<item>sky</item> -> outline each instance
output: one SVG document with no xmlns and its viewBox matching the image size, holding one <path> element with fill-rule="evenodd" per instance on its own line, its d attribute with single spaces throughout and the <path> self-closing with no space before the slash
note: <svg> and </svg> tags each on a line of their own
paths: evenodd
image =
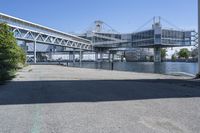
<svg viewBox="0 0 200 133">
<path fill-rule="evenodd" d="M 155 16 L 160 16 L 164 18 L 178 27 L 185 29 L 197 29 L 197 0 L 0 0 L 0 12 L 17 17 L 40 24 L 60 30 L 67 32 L 74 32 L 78 33 L 83 32 L 89 28 L 95 20 L 102 20 L 111 26 L 116 30 L 124 33 L 129 32 L 133 32 L 136 30 L 148 20 Z"/>
<path fill-rule="evenodd" d="M 3 13 L 20 18 L 49 27 L 66 32 L 75 33 L 82 33 L 88 30 L 89 28 L 95 20 L 101 20 L 105 22 L 113 28 L 119 32 L 126 33 L 135 32 L 142 25 L 147 21 L 155 16 L 160 16 L 168 21 L 177 27 L 179 27 L 182 29 L 197 29 L 197 0 L 0 0 L 0 12 Z M 163 22 L 163 26 L 174 28 L 174 27 Z"/>
</svg>

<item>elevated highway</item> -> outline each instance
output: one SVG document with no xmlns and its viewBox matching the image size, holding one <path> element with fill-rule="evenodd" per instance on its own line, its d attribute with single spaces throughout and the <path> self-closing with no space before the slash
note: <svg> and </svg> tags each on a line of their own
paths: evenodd
<svg viewBox="0 0 200 133">
<path fill-rule="evenodd" d="M 4 23 L 8 24 L 11 28 L 12 32 L 13 32 L 15 37 L 17 40 L 21 40 L 25 42 L 33 42 L 34 44 L 34 62 L 36 62 L 37 44 L 38 43 L 51 45 L 63 47 L 65 50 L 65 48 L 69 48 L 83 50 L 91 51 L 93 48 L 90 40 L 85 39 L 77 36 L 66 33 L 47 27 L 34 23 L 21 19 L 11 16 L 1 13 L 0 14 L 0 23 Z"/>
</svg>

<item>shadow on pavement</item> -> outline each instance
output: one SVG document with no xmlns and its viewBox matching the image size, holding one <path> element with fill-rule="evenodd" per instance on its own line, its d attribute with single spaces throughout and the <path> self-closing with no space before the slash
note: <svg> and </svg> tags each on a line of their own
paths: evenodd
<svg viewBox="0 0 200 133">
<path fill-rule="evenodd" d="M 187 81 L 179 80 L 77 80 L 71 81 L 18 81 L 20 82 L 14 81 L 0 86 L 0 105 L 28 104 L 47 103 L 53 103 L 76 102 L 101 102 L 116 101 L 139 100 L 151 99 L 174 98 L 185 98 L 200 97 L 200 82 Z"/>
</svg>

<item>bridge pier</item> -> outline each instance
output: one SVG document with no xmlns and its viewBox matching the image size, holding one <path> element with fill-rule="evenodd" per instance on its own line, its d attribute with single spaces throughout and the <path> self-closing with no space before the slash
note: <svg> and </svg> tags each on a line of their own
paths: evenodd
<svg viewBox="0 0 200 133">
<path fill-rule="evenodd" d="M 95 55 L 95 62 L 99 61 L 98 60 L 98 52 L 96 50 Z"/>
<path fill-rule="evenodd" d="M 53 58 L 53 54 L 55 54 L 56 50 L 56 46 L 54 45 L 52 45 L 50 51 L 50 57 L 51 61 Z"/>
<path fill-rule="evenodd" d="M 34 63 L 37 63 L 37 45 L 36 47 L 37 44 L 35 40 L 34 43 Z"/>
<path fill-rule="evenodd" d="M 123 51 L 123 54 L 121 56 L 121 62 L 124 62 L 125 55 L 125 51 Z"/>
<path fill-rule="evenodd" d="M 103 53 L 104 55 L 103 50 L 102 48 L 97 48 L 95 51 L 95 61 L 99 61 L 97 60 L 103 61 Z"/>
<path fill-rule="evenodd" d="M 73 67 L 75 64 L 75 50 L 74 48 L 72 53 L 73 55 L 72 54 L 73 59 L 72 57 L 73 61 Z"/>
<path fill-rule="evenodd" d="M 161 62 L 161 48 L 159 47 L 155 47 L 154 50 L 154 62 L 158 62 L 157 63 Z"/>
<path fill-rule="evenodd" d="M 82 67 L 82 63 L 83 53 L 82 49 L 80 49 L 79 57 L 80 67 Z"/>
<path fill-rule="evenodd" d="M 27 59 L 28 55 L 27 57 L 28 52 L 28 48 L 27 43 L 28 42 L 24 41 L 24 49 L 26 57 L 26 62 L 27 64 Z"/>
<path fill-rule="evenodd" d="M 103 52 L 101 48 L 100 51 L 100 61 L 103 61 Z"/>
<path fill-rule="evenodd" d="M 108 60 L 110 64 L 111 61 L 111 55 L 110 50 L 108 54 Z"/>
<path fill-rule="evenodd" d="M 111 51 L 109 51 L 109 62 L 113 62 L 114 60 L 114 53 Z"/>
<path fill-rule="evenodd" d="M 114 52 L 113 51 L 109 51 L 109 57 L 110 69 L 113 70 L 114 68 Z"/>
<path fill-rule="evenodd" d="M 75 65 L 75 51 L 74 48 L 72 52 L 71 50 L 69 53 L 69 60 L 73 62 L 73 65 Z"/>
</svg>

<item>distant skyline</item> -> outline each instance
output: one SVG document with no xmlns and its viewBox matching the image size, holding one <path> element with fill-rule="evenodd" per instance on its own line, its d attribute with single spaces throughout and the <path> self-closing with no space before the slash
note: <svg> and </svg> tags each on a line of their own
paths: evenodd
<svg viewBox="0 0 200 133">
<path fill-rule="evenodd" d="M 61 0 L 57 1 L 53 0 L 14 0 L 2 0 L 0 6 L 0 12 L 13 16 L 21 18 L 29 21 L 43 25 L 60 30 L 66 32 L 71 32 L 80 33 L 86 31 L 89 26 L 96 20 L 101 20 L 112 26 L 115 29 L 120 32 L 125 33 L 133 32 L 146 22 L 146 21 L 155 16 L 160 16 L 166 19 L 175 25 L 181 28 L 186 29 L 197 29 L 197 0 L 133 0 Z"/>
</svg>

